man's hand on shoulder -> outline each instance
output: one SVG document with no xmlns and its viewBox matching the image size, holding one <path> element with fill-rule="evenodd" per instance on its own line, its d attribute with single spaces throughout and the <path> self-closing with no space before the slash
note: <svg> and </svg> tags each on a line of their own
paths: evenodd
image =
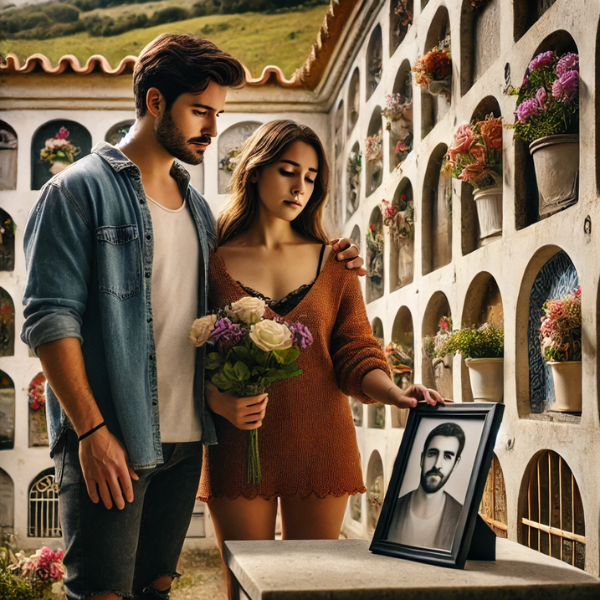
<svg viewBox="0 0 600 600">
<path fill-rule="evenodd" d="M 332 241 L 332 251 L 337 253 L 336 259 L 340 261 L 345 260 L 349 260 L 346 264 L 346 269 L 355 270 L 359 276 L 364 276 L 367 274 L 367 270 L 363 267 L 364 261 L 359 255 L 357 247 L 350 238 L 340 238 L 342 239 Z"/>
</svg>

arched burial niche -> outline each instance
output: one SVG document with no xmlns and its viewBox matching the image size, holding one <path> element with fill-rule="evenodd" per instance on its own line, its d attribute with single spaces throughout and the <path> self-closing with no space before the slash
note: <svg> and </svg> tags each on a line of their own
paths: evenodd
<svg viewBox="0 0 600 600">
<path fill-rule="evenodd" d="M 227 193 L 227 189 L 233 172 L 237 163 L 237 158 L 245 141 L 260 127 L 261 123 L 249 121 L 237 123 L 226 130 L 219 136 L 218 141 L 219 170 L 218 177 L 218 193 L 223 194 Z"/>
<path fill-rule="evenodd" d="M 367 530 L 369 534 L 373 533 L 376 527 L 381 511 L 382 504 L 384 499 L 384 474 L 381 456 L 376 449 L 370 457 L 367 469 Z"/>
<path fill-rule="evenodd" d="M 528 30 L 551 6 L 555 4 L 556 0 L 528 0 L 525 2 L 513 2 L 514 28 L 514 38 L 517 42 Z"/>
<path fill-rule="evenodd" d="M 28 509 L 28 537 L 44 538 L 57 537 L 62 537 L 59 518 L 58 503 L 58 486 L 55 481 L 54 472 L 54 467 L 43 471 L 34 479 L 29 488 Z"/>
<path fill-rule="evenodd" d="M 91 152 L 92 141 L 90 132 L 82 125 L 74 121 L 62 119 L 47 122 L 34 133 L 31 146 L 31 190 L 39 190 L 54 175 Z"/>
<path fill-rule="evenodd" d="M 348 89 L 347 112 L 347 134 L 349 137 L 358 120 L 360 107 L 360 78 L 359 69 L 355 68 L 350 81 Z"/>
<path fill-rule="evenodd" d="M 40 372 L 31 382 L 28 389 L 29 407 L 29 447 L 48 446 L 48 435 L 46 419 L 46 406 L 45 391 L 46 379 L 43 373 Z"/>
<path fill-rule="evenodd" d="M 344 108 L 344 103 L 341 99 L 335 113 L 334 126 L 335 148 L 335 156 L 337 157 L 342 151 L 344 143 L 344 130 L 343 126 Z"/>
<path fill-rule="evenodd" d="M 448 147 L 444 144 L 440 144 L 434 150 L 429 160 L 424 180 L 423 193 L 422 232 L 422 271 L 425 275 L 450 263 L 452 259 L 452 183 L 450 174 L 442 170 L 442 163 Z"/>
<path fill-rule="evenodd" d="M 414 222 L 414 202 L 411 181 L 403 177 L 397 188 L 389 210 L 393 212 L 392 222 L 389 227 L 390 235 L 390 290 L 394 291 L 413 282 L 414 274 L 414 235 L 415 231 Z"/>
<path fill-rule="evenodd" d="M 135 121 L 134 119 L 128 119 L 115 124 L 108 130 L 105 137 L 105 141 L 112 145 L 116 146 L 118 144 L 125 138 Z"/>
<path fill-rule="evenodd" d="M 560 299 L 572 294 L 579 286 L 578 272 L 567 254 L 556 246 L 547 246 L 542 248 L 534 255 L 526 269 L 522 283 L 517 304 L 517 316 L 516 329 L 517 333 L 516 372 L 518 404 L 520 416 L 526 416 L 531 414 L 552 412 L 557 409 L 554 382 L 551 368 L 542 354 L 540 339 L 540 326 L 544 312 L 543 307 L 546 301 Z M 579 422 L 579 418 L 565 415 L 561 419 Z M 580 334 L 575 333 L 574 340 L 580 346 Z M 555 411 L 554 418 L 561 418 Z M 583 298 L 588 291 L 584 287 Z"/>
<path fill-rule="evenodd" d="M 507 538 L 508 523 L 507 504 L 505 484 L 503 473 L 500 463 L 496 455 L 494 453 L 488 475 L 486 481 L 482 500 L 479 509 L 479 513 L 490 527 L 492 528 L 498 537 Z"/>
<path fill-rule="evenodd" d="M 16 225 L 11 217 L 7 212 L 0 208 L 0 271 L 14 271 L 15 245 L 15 239 Z"/>
<path fill-rule="evenodd" d="M 9 124 L 4 121 L 0 120 L 0 190 L 15 190 L 17 184 L 18 162 L 18 137 L 16 132 Z"/>
<path fill-rule="evenodd" d="M 0 531 L 7 533 L 12 533 L 14 529 L 14 484 L 11 478 L 4 470 L 0 469 Z"/>
<path fill-rule="evenodd" d="M 368 303 L 379 298 L 383 295 L 384 287 L 384 247 L 383 224 L 381 210 L 377 206 L 371 213 L 369 223 L 369 227 L 366 234 L 367 248 L 367 270 L 366 301 Z"/>
<path fill-rule="evenodd" d="M 551 165 L 555 168 L 550 170 L 538 180 L 539 174 L 536 169 L 530 150 L 530 143 L 517 138 L 515 133 L 514 141 L 515 147 L 515 224 L 517 229 L 521 229 L 571 206 L 578 202 L 578 191 L 580 146 L 578 137 L 567 138 L 569 143 L 562 144 L 564 151 L 558 158 L 549 158 L 556 150 L 557 146 L 548 146 L 536 149 L 535 153 Z M 545 38 L 532 55 L 532 59 L 541 53 L 551 51 L 560 56 L 566 53 L 578 53 L 577 44 L 566 30 L 557 30 Z M 578 121 L 570 135 L 578 135 L 580 126 Z M 540 141 L 535 141 L 536 147 Z"/>
<path fill-rule="evenodd" d="M 0 450 L 11 450 L 14 448 L 15 431 L 15 387 L 11 378 L 4 372 L 0 370 Z"/>
<path fill-rule="evenodd" d="M 377 403 L 375 404 L 369 404 L 367 409 L 368 415 L 368 428 L 383 429 L 385 428 L 385 417 L 386 413 L 385 409 L 385 405 Z M 383 350 L 384 347 L 384 330 L 382 321 L 377 316 L 373 320 L 371 325 L 374 337 L 377 339 Z"/>
<path fill-rule="evenodd" d="M 15 310 L 13 301 L 9 293 L 0 287 L 0 357 L 14 356 L 15 324 Z"/>
<path fill-rule="evenodd" d="M 362 427 L 363 423 L 363 417 L 364 407 L 363 403 L 356 399 L 351 397 L 350 400 L 350 404 L 352 412 L 355 427 Z"/>
<path fill-rule="evenodd" d="M 470 88 L 498 57 L 500 50 L 500 0 L 486 0 L 473 7 L 473 0 L 463 0 L 461 14 L 461 95 L 465 94 Z"/>
<path fill-rule="evenodd" d="M 563 561 L 581 569 L 585 569 L 586 546 L 584 509 L 577 481 L 566 461 L 557 452 L 550 450 L 543 450 L 533 457 L 526 468 L 521 485 L 519 497 L 519 518 L 518 539 L 521 544 Z"/>
<path fill-rule="evenodd" d="M 406 59 L 402 63 L 396 75 L 392 96 L 386 96 L 386 107 L 383 113 L 386 118 L 386 130 L 390 131 L 389 148 L 389 158 L 390 172 L 405 160 L 413 145 L 413 97 L 411 67 L 410 62 Z"/>
<path fill-rule="evenodd" d="M 353 146 L 348 157 L 346 166 L 347 174 L 347 200 L 346 213 L 348 219 L 356 211 L 360 203 L 361 182 L 362 164 L 362 155 L 358 141 Z"/>
<path fill-rule="evenodd" d="M 414 365 L 414 334 L 412 314 L 406 306 L 401 306 L 397 313 L 392 328 L 392 341 L 385 350 L 395 383 L 404 390 L 413 383 Z M 401 428 L 405 426 L 408 415 L 408 409 L 401 409 L 391 406 L 391 423 L 393 428 Z"/>
<path fill-rule="evenodd" d="M 378 105 L 373 112 L 369 123 L 368 132 L 368 137 L 365 143 L 366 183 L 366 194 L 369 195 L 375 191 L 381 184 L 383 179 L 383 125 L 382 120 L 381 109 Z"/>
<path fill-rule="evenodd" d="M 375 317 L 371 324 L 373 335 L 377 340 L 382 348 L 383 350 L 384 344 L 384 330 L 382 321 L 379 317 Z"/>
<path fill-rule="evenodd" d="M 461 188 L 461 244 L 462 254 L 465 255 L 488 243 L 501 239 L 503 222 L 502 195 L 493 193 L 499 186 L 491 185 L 489 193 L 476 194 L 472 185 L 463 181 L 459 183 Z M 501 117 L 501 112 L 497 99 L 491 95 L 480 101 L 471 118 L 471 122 L 482 122 L 490 115 L 494 118 Z M 489 186 L 493 181 L 487 175 L 485 184 Z M 496 150 L 495 156 L 499 156 Z"/>
<path fill-rule="evenodd" d="M 358 225 L 355 225 L 350 235 L 350 238 L 355 245 L 356 245 L 359 252 L 360 252 L 361 246 L 361 234 L 360 229 Z"/>
<path fill-rule="evenodd" d="M 382 33 L 381 26 L 377 25 L 371 35 L 367 49 L 366 62 L 367 60 L 367 102 L 377 87 L 381 79 L 383 66 L 382 65 Z"/>
<path fill-rule="evenodd" d="M 421 138 L 424 138 L 433 128 L 446 114 L 450 107 L 450 102 L 442 92 L 434 96 L 428 91 L 427 87 L 421 86 Z M 450 36 L 450 24 L 448 12 L 446 7 L 442 5 L 438 9 L 431 23 L 426 39 L 424 50 L 424 54 L 428 53 L 442 41 Z M 451 46 L 448 47 L 451 53 Z"/>
<path fill-rule="evenodd" d="M 413 9 L 413 0 L 390 0 L 390 33 L 389 38 L 390 42 L 389 55 L 393 55 L 395 51 L 404 39 L 413 21 L 414 10 Z"/>
<path fill-rule="evenodd" d="M 445 398 L 453 398 L 453 355 L 449 354 L 440 357 L 435 353 L 443 345 L 445 334 L 452 330 L 452 317 L 448 300 L 443 292 L 438 291 L 433 294 L 428 303 L 424 315 L 422 326 L 422 365 L 423 383 L 428 387 L 434 387 Z"/>
</svg>

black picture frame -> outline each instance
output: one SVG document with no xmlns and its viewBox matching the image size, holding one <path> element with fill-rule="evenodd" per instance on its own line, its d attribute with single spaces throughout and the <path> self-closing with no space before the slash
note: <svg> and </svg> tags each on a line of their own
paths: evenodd
<svg viewBox="0 0 600 600">
<path fill-rule="evenodd" d="M 462 569 L 468 557 L 473 559 L 477 551 L 481 560 L 492 560 L 495 556 L 495 535 L 478 514 L 479 507 L 493 456 L 494 445 L 504 412 L 504 405 L 499 403 L 462 403 L 432 406 L 420 402 L 410 413 L 384 501 L 381 513 L 370 547 L 371 552 L 453 568 Z M 450 549 L 445 549 L 407 545 L 388 539 L 390 527 L 400 499 L 400 493 L 419 428 L 424 424 L 424 433 L 434 420 L 452 423 L 457 421 L 477 427 L 476 420 L 481 423 L 481 436 L 475 453 L 463 503 L 453 536 Z M 415 448 L 420 457 L 426 448 Z M 430 419 L 429 424 L 424 421 Z"/>
</svg>

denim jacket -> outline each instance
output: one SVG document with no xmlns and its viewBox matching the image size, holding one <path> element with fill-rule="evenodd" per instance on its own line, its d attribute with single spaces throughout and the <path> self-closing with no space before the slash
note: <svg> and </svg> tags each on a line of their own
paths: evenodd
<svg viewBox="0 0 600 600">
<path fill-rule="evenodd" d="M 151 290 L 153 254 L 153 234 L 151 218 L 138 168 L 117 149 L 106 143 L 100 143 L 86 156 L 53 178 L 42 188 L 40 196 L 29 217 L 24 236 L 25 256 L 28 270 L 23 302 L 25 319 L 20 338 L 34 350 L 42 344 L 68 337 L 80 339 L 88 379 L 95 399 L 109 430 L 125 444 L 133 468 L 149 468 L 163 462 L 160 437 L 155 348 L 152 319 Z M 206 201 L 189 183 L 189 174 L 175 161 L 171 171 L 190 207 L 197 228 L 202 254 L 198 295 L 198 317 L 206 312 L 209 248 L 214 248 L 216 241 L 214 218 Z M 197 350 L 193 400 L 199 404 L 204 444 L 216 444 L 214 421 L 204 402 L 203 348 Z M 48 386 L 46 398 L 51 452 L 66 429 L 73 427 L 52 390 Z"/>
</svg>

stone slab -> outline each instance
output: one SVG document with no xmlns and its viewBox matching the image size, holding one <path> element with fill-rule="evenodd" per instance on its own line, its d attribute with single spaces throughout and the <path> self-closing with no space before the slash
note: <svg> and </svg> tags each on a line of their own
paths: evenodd
<svg viewBox="0 0 600 600">
<path fill-rule="evenodd" d="M 368 550 L 370 542 L 366 540 L 237 541 L 225 542 L 225 559 L 239 584 L 250 600 L 475 600 L 598 600 L 600 596 L 600 579 L 555 559 L 508 540 L 497 539 L 497 560 L 493 562 L 467 561 L 464 571 L 433 566 L 417 562 L 373 554 Z"/>
</svg>

